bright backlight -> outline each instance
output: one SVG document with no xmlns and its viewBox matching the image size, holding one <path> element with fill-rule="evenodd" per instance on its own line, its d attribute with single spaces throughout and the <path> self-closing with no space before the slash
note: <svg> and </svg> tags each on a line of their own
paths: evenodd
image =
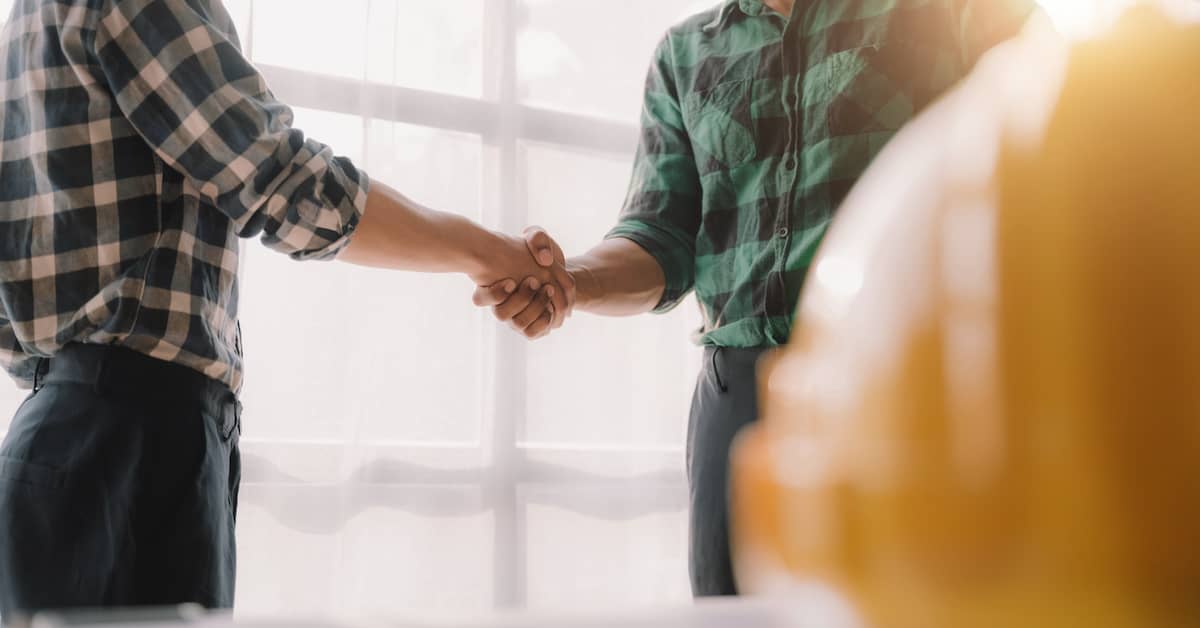
<svg viewBox="0 0 1200 628">
<path fill-rule="evenodd" d="M 1140 3 L 1156 6 L 1179 19 L 1194 21 L 1200 19 L 1200 0 L 1038 0 L 1059 31 L 1066 35 L 1076 37 L 1091 34 L 1109 24 L 1130 6 Z"/>
<path fill-rule="evenodd" d="M 1118 6 L 1129 3 L 1124 0 L 1038 0 L 1053 21 L 1060 32 L 1069 35 L 1082 35 L 1094 30 L 1107 20 Z"/>
</svg>

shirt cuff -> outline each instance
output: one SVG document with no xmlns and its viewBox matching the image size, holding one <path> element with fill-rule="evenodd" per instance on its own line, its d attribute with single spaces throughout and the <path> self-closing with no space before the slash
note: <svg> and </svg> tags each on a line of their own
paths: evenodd
<svg viewBox="0 0 1200 628">
<path fill-rule="evenodd" d="M 655 259 L 663 271 L 666 285 L 662 298 L 652 312 L 656 313 L 666 313 L 677 307 L 694 287 L 695 275 L 695 256 L 690 247 L 682 244 L 678 238 L 663 228 L 641 221 L 629 220 L 622 223 L 607 234 L 606 239 L 624 238 L 633 242 L 645 250 Z"/>
<path fill-rule="evenodd" d="M 325 172 L 321 196 L 324 207 L 318 210 L 319 219 L 312 236 L 312 242 L 325 242 L 321 246 L 299 250 L 291 256 L 298 261 L 325 261 L 335 259 L 349 244 L 365 213 L 370 185 L 369 176 L 346 160 L 338 158 Z M 327 220 L 329 224 L 320 224 Z"/>
</svg>

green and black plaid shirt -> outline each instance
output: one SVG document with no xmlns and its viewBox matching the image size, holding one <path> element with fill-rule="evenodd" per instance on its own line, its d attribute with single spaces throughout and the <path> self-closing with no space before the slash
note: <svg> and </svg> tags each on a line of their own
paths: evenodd
<svg viewBox="0 0 1200 628">
<path fill-rule="evenodd" d="M 628 198 L 618 226 L 609 235 L 636 241 L 656 258 L 666 274 L 666 292 L 658 310 L 670 310 L 694 288 L 706 319 L 701 340 L 706 344 L 731 347 L 775 346 L 787 342 L 804 276 L 839 204 L 888 140 L 924 107 L 966 75 L 983 52 L 1017 33 L 1036 7 L 1034 0 L 797 0 L 791 19 L 766 7 L 762 0 L 730 0 L 671 29 L 659 46 L 647 82 L 642 136 Z"/>
</svg>

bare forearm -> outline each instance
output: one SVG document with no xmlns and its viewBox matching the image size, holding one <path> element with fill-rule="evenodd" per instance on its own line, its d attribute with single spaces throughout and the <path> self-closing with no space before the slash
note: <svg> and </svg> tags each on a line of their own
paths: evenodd
<svg viewBox="0 0 1200 628">
<path fill-rule="evenodd" d="M 482 265 L 480 254 L 495 240 L 495 235 L 464 217 L 425 208 L 383 184 L 373 182 L 362 221 L 338 260 L 358 265 L 378 268 L 437 273 L 477 273 Z"/>
<path fill-rule="evenodd" d="M 606 316 L 631 316 L 650 312 L 658 305 L 665 290 L 665 276 L 657 261 L 641 247 L 630 240 L 615 238 L 603 242 L 584 255 L 570 259 L 568 266 L 577 283 L 577 300 L 576 309 Z"/>
</svg>

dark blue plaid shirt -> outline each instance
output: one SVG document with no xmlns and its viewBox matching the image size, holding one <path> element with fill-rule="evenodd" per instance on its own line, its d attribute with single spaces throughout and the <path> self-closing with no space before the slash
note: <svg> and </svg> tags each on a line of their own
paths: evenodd
<svg viewBox="0 0 1200 628">
<path fill-rule="evenodd" d="M 367 176 L 292 126 L 292 112 L 272 96 L 261 76 L 242 55 L 232 21 L 219 0 L 18 0 L 0 38 L 0 66 L 4 71 L 0 129 L 0 361 L 21 384 L 31 384 L 36 357 L 51 357 L 68 342 L 118 344 L 163 360 L 180 363 L 240 390 L 242 363 L 238 323 L 238 237 L 260 237 L 267 246 L 302 260 L 333 258 L 346 244 L 365 207 Z"/>
</svg>

